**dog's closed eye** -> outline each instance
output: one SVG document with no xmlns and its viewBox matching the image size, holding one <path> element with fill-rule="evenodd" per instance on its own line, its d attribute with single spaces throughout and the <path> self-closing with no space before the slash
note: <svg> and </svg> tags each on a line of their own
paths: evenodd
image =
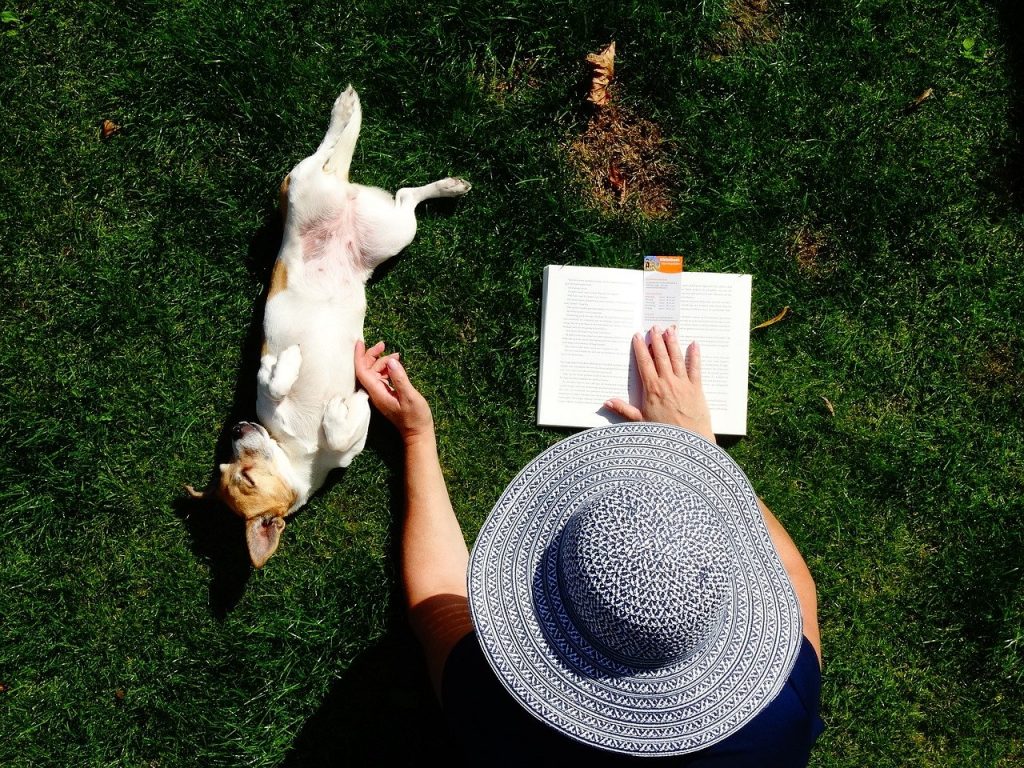
<svg viewBox="0 0 1024 768">
<path fill-rule="evenodd" d="M 241 476 L 248 486 L 252 487 L 256 487 L 256 482 L 250 473 L 250 468 L 246 467 L 241 469 Z"/>
</svg>

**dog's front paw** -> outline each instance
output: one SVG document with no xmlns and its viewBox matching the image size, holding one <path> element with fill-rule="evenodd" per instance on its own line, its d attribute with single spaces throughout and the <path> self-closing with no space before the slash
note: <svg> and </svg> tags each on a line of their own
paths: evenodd
<svg viewBox="0 0 1024 768">
<path fill-rule="evenodd" d="M 259 371 L 257 377 L 258 385 L 264 390 L 268 390 L 273 376 L 274 368 L 277 362 L 276 356 L 271 354 L 266 354 L 262 356 Z"/>
<path fill-rule="evenodd" d="M 298 345 L 293 345 L 283 351 L 279 357 L 269 354 L 263 356 L 258 377 L 258 382 L 270 398 L 276 401 L 282 400 L 287 396 L 298 377 L 301 364 L 301 353 Z"/>
<path fill-rule="evenodd" d="M 460 196 L 465 194 L 471 190 L 472 186 L 467 180 L 455 177 L 449 177 L 439 181 L 440 189 L 444 196 Z"/>
</svg>

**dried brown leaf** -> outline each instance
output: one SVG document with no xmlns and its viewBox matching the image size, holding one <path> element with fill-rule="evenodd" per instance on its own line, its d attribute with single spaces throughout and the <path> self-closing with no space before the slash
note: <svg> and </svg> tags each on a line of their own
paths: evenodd
<svg viewBox="0 0 1024 768">
<path fill-rule="evenodd" d="M 102 140 L 106 140 L 121 131 L 122 127 L 114 121 L 109 119 L 103 119 L 100 124 L 100 136 Z"/>
<path fill-rule="evenodd" d="M 788 316 L 791 311 L 789 306 L 787 305 L 774 317 L 755 326 L 752 330 L 757 330 L 771 326 L 780 322 Z"/>
<path fill-rule="evenodd" d="M 913 111 L 917 109 L 926 101 L 933 97 L 934 93 L 933 88 L 928 88 L 918 95 L 907 108 L 908 111 Z"/>
<path fill-rule="evenodd" d="M 594 105 L 600 107 L 605 106 L 610 100 L 609 87 L 614 75 L 615 42 L 613 41 L 599 53 L 592 53 L 587 56 L 587 62 L 591 68 L 591 80 L 589 92 L 587 98 Z"/>
<path fill-rule="evenodd" d="M 833 405 L 829 399 L 824 396 L 820 396 L 824 403 L 830 415 L 834 417 L 835 415 L 835 409 Z"/>
</svg>

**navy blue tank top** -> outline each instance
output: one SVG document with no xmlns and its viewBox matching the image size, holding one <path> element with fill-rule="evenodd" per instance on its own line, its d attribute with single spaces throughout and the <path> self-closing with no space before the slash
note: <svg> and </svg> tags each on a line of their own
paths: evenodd
<svg viewBox="0 0 1024 768">
<path fill-rule="evenodd" d="M 578 764 L 591 768 L 626 765 L 669 765 L 696 768 L 790 768 L 807 765 L 810 749 L 824 728 L 819 715 L 821 678 L 817 655 L 804 637 L 793 671 L 779 695 L 753 719 L 729 737 L 702 750 L 684 755 L 660 758 L 630 756 L 600 750 L 570 739 L 533 717 L 508 694 L 485 660 L 474 632 L 461 639 L 446 660 L 442 681 L 442 707 L 451 732 L 463 749 L 467 765 L 496 766 L 569 766 Z"/>
</svg>

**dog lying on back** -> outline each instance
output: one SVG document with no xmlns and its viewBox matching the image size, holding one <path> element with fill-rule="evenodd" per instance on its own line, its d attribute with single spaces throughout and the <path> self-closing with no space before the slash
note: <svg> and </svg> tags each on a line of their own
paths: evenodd
<svg viewBox="0 0 1024 768">
<path fill-rule="evenodd" d="M 375 268 L 408 246 L 416 232 L 415 207 L 428 198 L 461 196 L 471 189 L 466 181 L 449 177 L 421 187 L 400 189 L 393 197 L 382 189 L 349 183 L 348 174 L 361 124 L 361 109 L 357 94 L 350 86 L 335 101 L 328 130 L 317 151 L 294 167 L 281 185 L 281 200 L 285 213 L 283 241 L 272 272 L 263 324 L 264 341 L 257 383 L 257 415 L 262 423 L 241 422 L 232 428 L 232 462 L 219 465 L 219 476 L 205 492 L 187 489 L 197 499 L 213 493 L 246 522 L 246 536 L 251 562 L 261 568 L 276 550 L 288 516 L 300 508 L 324 482 L 330 470 L 347 466 L 365 445 L 370 416 L 367 394 L 357 387 L 354 370 L 354 346 L 362 336 L 366 305 L 365 285 Z"/>
</svg>

